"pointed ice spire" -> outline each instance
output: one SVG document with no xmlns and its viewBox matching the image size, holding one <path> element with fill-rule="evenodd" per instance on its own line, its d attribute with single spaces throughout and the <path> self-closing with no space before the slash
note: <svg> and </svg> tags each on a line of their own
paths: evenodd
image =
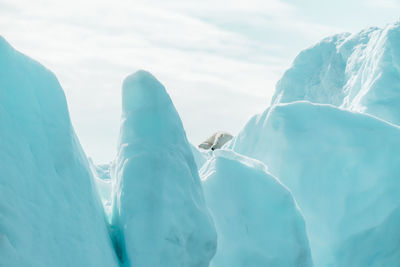
<svg viewBox="0 0 400 267">
<path fill-rule="evenodd" d="M 86 157 L 73 130 L 70 120 L 64 93 L 55 75 L 37 62 L 15 50 L 0 36 L 0 204 L 0 266 L 56 266 L 60 267 L 77 266 L 113 267 L 118 265 L 107 230 L 101 205 L 92 182 L 92 177 Z"/>
<path fill-rule="evenodd" d="M 140 70 L 126 78 L 123 83 L 122 96 L 122 110 L 123 108 L 120 143 L 130 142 L 140 139 L 141 143 L 145 142 L 151 146 L 163 144 L 168 144 L 181 145 L 182 141 L 187 139 L 182 123 L 176 110 L 165 88 L 153 75 L 146 71 Z"/>
<path fill-rule="evenodd" d="M 163 85 L 153 76 L 149 72 L 139 71 L 126 78 L 123 84 L 123 109 L 119 152 L 114 164 L 113 175 L 113 209 L 112 222 L 114 242 L 119 256 L 124 266 L 163 266 L 207 267 L 216 250 L 216 235 L 214 225 L 205 204 L 204 198 L 197 170 L 182 123 Z"/>
</svg>

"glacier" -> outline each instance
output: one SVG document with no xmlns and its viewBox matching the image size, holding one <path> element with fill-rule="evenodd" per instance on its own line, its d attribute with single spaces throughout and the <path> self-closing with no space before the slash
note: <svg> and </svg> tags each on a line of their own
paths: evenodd
<svg viewBox="0 0 400 267">
<path fill-rule="evenodd" d="M 382 28 L 372 27 L 355 34 L 344 33 L 329 37 L 300 53 L 278 83 L 270 105 L 264 112 L 253 117 L 228 146 L 236 152 L 260 160 L 268 166 L 270 172 L 291 190 L 305 219 L 313 259 L 316 266 L 399 266 L 400 236 L 397 228 L 400 204 L 398 193 L 400 189 L 400 158 L 397 152 L 399 148 L 400 88 L 400 21 Z"/>
<path fill-rule="evenodd" d="M 385 260 L 363 248 L 363 238 L 354 238 L 367 230 L 372 231 L 388 218 L 394 210 L 400 207 L 398 195 L 400 188 L 400 157 L 397 152 L 400 147 L 400 128 L 394 125 L 365 114 L 351 112 L 328 105 L 300 101 L 291 103 L 275 105 L 269 108 L 263 113 L 252 118 L 231 145 L 234 151 L 260 160 L 268 166 L 270 172 L 281 180 L 292 192 L 304 216 L 315 266 L 365 266 L 361 263 L 352 265 L 336 264 L 343 261 L 342 257 L 343 253 L 338 253 L 344 243 L 349 244 L 350 238 L 358 252 L 376 261 Z M 396 231 L 385 234 L 393 236 L 389 239 L 376 234 L 375 239 L 369 242 L 370 246 L 378 244 L 383 253 L 393 253 L 393 245 L 386 246 L 386 242 L 390 243 L 392 238 L 400 241 L 400 237 Z M 395 247 L 395 253 L 400 253 L 400 247 Z M 356 239 L 361 242 L 354 243 Z"/>
<path fill-rule="evenodd" d="M 105 221 L 104 213 L 93 180 L 88 161 L 81 147 L 72 127 L 63 90 L 54 74 L 35 61 L 18 52 L 7 43 L 4 38 L 0 37 L 0 175 L 0 266 L 8 267 L 45 266 L 102 266 L 107 267 L 118 266 L 118 260 L 114 253 Z"/>
<path fill-rule="evenodd" d="M 118 154 L 113 164 L 111 174 L 113 180 L 112 213 L 111 225 L 113 238 L 117 252 L 123 266 L 165 266 L 206 267 L 216 252 L 217 240 L 214 223 L 206 205 L 196 164 L 180 118 L 170 98 L 163 85 L 150 73 L 143 71 L 139 71 L 125 78 L 123 83 L 122 98 L 122 106 L 123 110 Z"/>
<path fill-rule="evenodd" d="M 210 209 L 215 222 L 218 235 L 218 243 L 217 252 L 210 265 L 212 267 L 252 267 L 263 266 L 286 267 L 296 266 L 300 267 L 313 266 L 304 221 L 296 204 L 289 190 L 281 184 L 279 180 L 268 173 L 265 165 L 256 160 L 248 158 L 227 150 L 216 150 L 213 155 L 200 170 L 200 176 L 202 180 L 207 205 Z"/>
<path fill-rule="evenodd" d="M 383 28 L 372 27 L 355 34 L 345 33 L 326 38 L 317 44 L 301 52 L 295 59 L 291 68 L 287 70 L 281 79 L 277 84 L 275 93 L 272 99 L 272 104 L 285 103 L 301 100 L 307 100 L 315 103 L 330 104 L 354 111 L 370 114 L 396 124 L 400 124 L 400 49 L 400 20 Z"/>
<path fill-rule="evenodd" d="M 289 188 L 298 204 L 305 220 L 313 258 L 315 266 L 398 266 L 400 253 L 398 224 L 400 203 L 398 196 L 400 188 L 400 157 L 397 152 L 399 148 L 400 97 L 400 21 L 381 28 L 372 27 L 355 34 L 344 33 L 329 37 L 300 53 L 278 83 L 270 105 L 262 114 L 254 115 L 228 147 L 236 152 L 260 160 L 268 166 L 270 172 Z"/>
<path fill-rule="evenodd" d="M 122 115 L 117 157 L 110 163 L 97 165 L 85 155 L 72 126 L 64 93 L 55 75 L 40 64 L 14 49 L 4 38 L 0 39 L 0 267 L 97 266 L 229 267 L 260 266 L 376 267 L 400 265 L 400 179 L 400 21 L 381 28 L 372 27 L 355 34 L 345 33 L 334 35 L 301 52 L 277 84 L 270 104 L 263 112 L 252 117 L 240 132 L 220 149 L 214 151 L 199 149 L 188 142 L 182 122 L 165 87 L 149 72 L 139 71 L 127 77 L 122 84 Z"/>
</svg>

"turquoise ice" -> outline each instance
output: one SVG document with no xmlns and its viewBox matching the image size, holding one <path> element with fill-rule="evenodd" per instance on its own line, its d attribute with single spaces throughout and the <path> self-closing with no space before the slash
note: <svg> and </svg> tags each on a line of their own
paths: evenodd
<svg viewBox="0 0 400 267">
<path fill-rule="evenodd" d="M 400 266 L 400 197 L 400 107 L 400 25 L 398 21 L 383 28 L 369 28 L 355 34 L 344 33 L 327 38 L 300 53 L 278 84 L 271 105 L 250 120 L 235 138 L 220 150 L 204 152 L 189 143 L 180 118 L 164 86 L 149 72 L 139 71 L 126 78 L 123 84 L 121 126 L 117 157 L 109 164 L 95 165 L 83 152 L 70 120 L 64 93 L 56 77 L 42 65 L 15 50 L 1 37 L 0 44 L 0 266 L 25 267 L 103 266 L 162 267 L 250 267 L 271 266 L 361 267 Z"/>
<path fill-rule="evenodd" d="M 215 228 L 213 221 L 205 203 L 197 167 L 181 121 L 170 98 L 163 85 L 150 73 L 143 71 L 138 71 L 124 80 L 122 93 L 123 107 L 118 155 L 114 163 L 112 174 L 113 186 L 112 224 L 114 241 L 123 266 L 207 267 L 215 252 L 217 244 Z"/>
<path fill-rule="evenodd" d="M 91 266 L 107 267 L 118 266 L 117 258 L 114 253 L 105 222 L 105 216 L 92 177 L 88 162 L 71 125 L 64 93 L 55 75 L 35 61 L 13 49 L 4 39 L 0 38 L 0 203 L 0 266 L 8 267 Z"/>
<path fill-rule="evenodd" d="M 398 153 L 400 146 L 400 130 L 397 126 L 364 114 L 351 112 L 329 105 L 315 104 L 305 101 L 275 105 L 250 120 L 232 144 L 234 151 L 263 161 L 268 167 L 270 172 L 281 180 L 292 192 L 304 217 L 315 266 L 397 266 L 400 249 L 394 240 L 400 240 L 400 234 L 395 227 L 384 228 L 385 224 L 392 225 L 400 206 L 398 194 L 400 187 L 400 157 Z M 388 256 L 392 259 L 388 264 Z"/>
<path fill-rule="evenodd" d="M 208 160 L 200 171 L 204 189 L 207 205 L 210 209 L 214 219 L 218 235 L 218 243 L 217 252 L 211 263 L 210 267 L 241 267 L 245 266 L 254 267 L 263 266 L 286 267 L 296 266 L 301 267 L 308 267 L 313 266 L 304 220 L 290 192 L 279 180 L 268 173 L 264 164 L 259 161 L 239 155 L 231 151 L 223 150 L 216 150 L 213 157 Z"/>
</svg>

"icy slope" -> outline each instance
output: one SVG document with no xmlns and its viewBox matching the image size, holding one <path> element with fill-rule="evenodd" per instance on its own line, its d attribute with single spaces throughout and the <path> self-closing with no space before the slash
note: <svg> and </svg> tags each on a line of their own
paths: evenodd
<svg viewBox="0 0 400 267">
<path fill-rule="evenodd" d="M 400 230 L 399 224 L 400 220 L 400 209 L 396 208 L 390 215 L 385 218 L 385 220 L 375 227 L 371 228 L 352 237 L 340 244 L 339 250 L 337 252 L 338 266 L 343 267 L 365 266 L 370 267 L 380 267 L 384 266 L 391 267 L 399 266 L 400 264 L 399 242 Z"/>
<path fill-rule="evenodd" d="M 200 169 L 210 156 L 210 153 L 207 151 L 201 151 L 195 146 L 191 144 L 190 143 L 190 147 L 194 157 L 194 159 L 198 169 Z"/>
<path fill-rule="evenodd" d="M 113 222 L 115 242 L 119 256 L 124 266 L 157 267 L 175 267 L 179 266 L 190 267 L 206 267 L 215 253 L 216 247 L 216 234 L 213 222 L 206 206 L 196 165 L 180 119 L 165 88 L 149 73 L 140 71 L 124 79 L 123 88 L 123 109 L 121 130 L 118 154 L 112 175 L 114 185 L 113 194 Z"/>
<path fill-rule="evenodd" d="M 110 175 L 110 168 L 112 163 L 95 165 L 89 157 L 89 165 L 93 174 L 95 183 L 97 189 L 98 195 L 102 203 L 103 207 L 106 217 L 107 223 L 109 224 L 111 219 L 112 189 L 112 181 Z"/>
<path fill-rule="evenodd" d="M 265 167 L 261 162 L 241 156 L 231 151 L 217 150 L 214 155 L 204 166 L 200 172 L 202 180 L 207 204 L 211 211 L 216 225 L 218 236 L 218 245 L 217 252 L 211 263 L 210 267 L 249 267 L 272 266 L 277 267 L 312 266 L 311 256 L 303 219 L 289 191 L 276 179 L 267 173 Z"/>
<path fill-rule="evenodd" d="M 14 50 L 4 39 L 0 37 L 0 202 L 0 266 L 24 267 L 29 266 L 41 267 L 98 266 L 110 267 L 118 265 L 105 224 L 103 211 L 95 189 L 87 160 L 72 128 L 63 91 L 54 75 L 38 63 Z"/>
<path fill-rule="evenodd" d="M 368 113 L 393 123 L 400 124 L 400 22 L 388 25 L 384 29 L 376 28 L 370 28 L 355 34 L 342 34 L 327 38 L 314 46 L 301 52 L 294 61 L 293 65 L 284 75 L 277 85 L 276 92 L 271 103 L 287 103 L 299 100 L 307 100 L 311 102 L 331 104 L 355 111 Z"/>
<path fill-rule="evenodd" d="M 268 109 L 263 113 L 252 118 L 233 143 L 233 149 L 238 152 L 260 160 L 267 164 L 270 172 L 279 178 L 292 191 L 305 219 L 315 266 L 367 266 L 366 262 L 374 262 L 374 266 L 398 266 L 400 262 L 393 265 L 385 265 L 388 255 L 400 254 L 400 248 L 397 244 L 400 239 L 400 232 L 393 225 L 392 212 L 400 207 L 399 193 L 400 189 L 400 132 L 399 128 L 369 116 L 338 109 L 332 106 L 312 104 L 307 102 L 297 102 L 289 104 L 278 105 Z M 355 253 L 342 253 L 347 250 Z"/>
</svg>

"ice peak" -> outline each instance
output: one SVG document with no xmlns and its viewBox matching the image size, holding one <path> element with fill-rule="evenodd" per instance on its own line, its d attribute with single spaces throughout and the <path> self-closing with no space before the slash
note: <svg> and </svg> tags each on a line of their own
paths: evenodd
<svg viewBox="0 0 400 267">
<path fill-rule="evenodd" d="M 358 33 L 350 35 L 346 34 L 326 38 L 316 45 L 301 52 L 296 58 L 291 68 L 287 70 L 281 80 L 277 83 L 276 90 L 272 103 L 288 103 L 299 100 L 307 100 L 311 102 L 330 104 L 348 109 L 373 115 L 393 123 L 400 124 L 400 111 L 399 107 L 400 99 L 399 83 L 400 75 L 400 55 L 398 51 L 400 40 L 400 22 L 394 22 L 383 28 L 370 27 Z"/>
<path fill-rule="evenodd" d="M 123 112 L 126 113 L 139 109 L 159 106 L 163 106 L 171 103 L 169 96 L 166 91 L 165 87 L 149 72 L 142 70 L 140 70 L 130 75 L 124 80 L 123 85 L 122 93 L 123 97 Z"/>
<path fill-rule="evenodd" d="M 14 49 L 4 38 L 0 36 L 0 115 L 1 127 L 0 134 L 1 168 L 0 182 L 1 186 L 0 201 L 1 205 L 0 212 L 1 221 L 0 240 L 0 266 L 26 266 L 35 265 L 64 267 L 69 266 L 105 266 L 109 267 L 118 266 L 104 221 L 103 214 L 85 155 L 71 125 L 64 93 L 55 75 L 39 63 Z M 38 233 L 41 238 L 36 238 L 33 245 L 33 237 Z"/>
<path fill-rule="evenodd" d="M 194 161 L 181 120 L 165 88 L 153 75 L 145 71 L 139 71 L 124 79 L 122 93 L 123 109 L 120 140 L 118 152 L 111 175 L 113 180 L 113 198 L 111 222 L 113 230 L 112 238 L 122 266 L 182 266 L 191 267 L 208 266 L 209 262 L 215 253 L 216 245 L 216 234 L 212 220 L 205 203 L 197 167 Z"/>
<path fill-rule="evenodd" d="M 133 140 L 141 140 L 151 144 L 162 143 L 167 143 L 172 144 L 186 139 L 181 120 L 164 86 L 150 73 L 146 71 L 140 70 L 129 76 L 123 82 L 122 94 L 123 124 L 121 141 L 129 143 Z"/>
</svg>

